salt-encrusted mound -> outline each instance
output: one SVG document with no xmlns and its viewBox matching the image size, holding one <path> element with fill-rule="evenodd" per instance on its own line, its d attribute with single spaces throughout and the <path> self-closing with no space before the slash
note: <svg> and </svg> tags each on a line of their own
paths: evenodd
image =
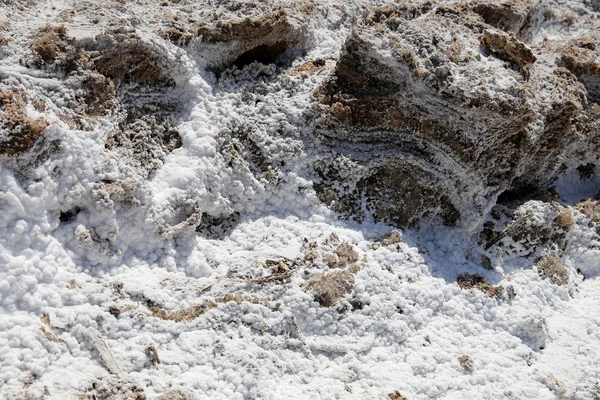
<svg viewBox="0 0 600 400">
<path fill-rule="evenodd" d="M 0 0 L 0 398 L 9 400 L 59 398 L 135 399 L 430 398 L 597 399 L 600 358 L 600 221 L 598 160 L 600 144 L 600 111 L 597 103 L 596 30 L 590 30 L 600 11 L 592 0 L 470 0 L 355 0 L 341 1 L 189 0 L 84 1 Z M 451 223 L 483 224 L 482 232 L 422 223 L 437 219 Z M 400 231 L 392 224 L 420 226 Z"/>
<path fill-rule="evenodd" d="M 317 95 L 322 111 L 317 124 L 317 131 L 326 137 L 335 154 L 330 161 L 324 161 L 318 170 L 323 179 L 318 188 L 322 201 L 350 215 L 362 214 L 362 201 L 366 198 L 366 207 L 376 218 L 406 226 L 414 226 L 426 220 L 440 220 L 447 224 L 462 223 L 473 226 L 477 224 L 495 202 L 498 195 L 506 191 L 550 183 L 564 168 L 565 144 L 576 147 L 588 141 L 593 133 L 586 132 L 575 124 L 590 100 L 595 101 L 594 66 L 580 56 L 576 61 L 573 48 L 584 39 L 569 45 L 563 54 L 566 64 L 586 84 L 587 92 L 574 75 L 555 59 L 560 55 L 551 49 L 524 43 L 514 34 L 525 22 L 529 5 L 486 5 L 482 3 L 471 8 L 464 5 L 440 6 L 424 15 L 408 13 L 403 6 L 370 10 L 349 36 L 330 80 L 318 90 Z"/>
</svg>

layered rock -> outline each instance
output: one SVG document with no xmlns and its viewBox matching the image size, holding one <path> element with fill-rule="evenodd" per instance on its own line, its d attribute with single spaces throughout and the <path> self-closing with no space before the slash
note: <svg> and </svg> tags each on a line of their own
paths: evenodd
<svg viewBox="0 0 600 400">
<path fill-rule="evenodd" d="M 204 67 L 218 71 L 233 66 L 241 67 L 255 61 L 266 64 L 273 63 L 287 55 L 291 58 L 303 52 L 311 42 L 305 18 L 311 11 L 313 7 L 309 2 L 298 2 L 294 4 L 287 4 L 276 2 L 270 4 L 240 3 L 225 3 L 213 10 L 211 21 L 180 23 L 171 23 L 159 31 L 159 35 L 175 44 L 186 48 Z"/>
<path fill-rule="evenodd" d="M 494 18 L 477 6 L 478 13 L 465 6 L 439 7 L 424 15 L 409 19 L 401 8 L 396 12 L 372 10 L 350 35 L 330 80 L 316 91 L 321 110 L 316 129 L 325 139 L 335 154 L 318 168 L 322 181 L 317 186 L 322 200 L 349 214 L 371 212 L 377 218 L 410 227 L 427 220 L 476 225 L 502 192 L 549 183 L 561 169 L 565 141 L 583 138 L 574 134 L 573 119 L 581 113 L 587 103 L 586 92 L 573 74 L 555 63 L 555 54 L 536 54 L 536 49 L 522 42 L 511 32 L 501 31 L 486 22 L 511 30 L 517 30 L 524 20 L 518 12 L 496 13 Z M 342 176 L 352 177 L 342 183 L 338 182 Z"/>
<path fill-rule="evenodd" d="M 600 99 L 600 24 L 596 24 L 592 29 L 582 36 L 569 42 L 569 43 L 564 49 L 561 55 L 561 60 L 570 71 L 585 85 L 589 99 L 597 103 Z"/>
<path fill-rule="evenodd" d="M 544 3 L 524 1 L 441 2 L 421 0 L 368 9 L 351 30 L 331 77 L 315 91 L 317 105 L 315 129 L 292 117 L 286 134 L 303 135 L 304 142 L 279 140 L 280 128 L 262 126 L 260 113 L 270 113 L 279 106 L 275 100 L 262 110 L 268 88 L 248 83 L 259 75 L 280 83 L 282 92 L 291 96 L 298 89 L 276 75 L 289 66 L 283 63 L 311 47 L 311 20 L 316 6 L 309 1 L 290 4 L 223 1 L 213 5 L 188 7 L 187 2 L 171 4 L 161 16 L 141 12 L 131 19 L 110 18 L 91 5 L 80 13 L 64 11 L 64 24 L 33 29 L 25 44 L 31 53 L 23 61 L 29 67 L 57 79 L 74 93 L 63 106 L 59 118 L 73 129 L 92 130 L 98 121 L 110 121 L 103 147 L 127 163 L 127 177 L 151 178 L 162 166 L 168 153 L 183 145 L 173 120 L 183 112 L 176 90 L 186 85 L 194 60 L 203 69 L 215 70 L 219 91 L 239 77 L 232 90 L 243 90 L 242 102 L 257 109 L 236 121 L 221 120 L 223 128 L 215 137 L 220 160 L 243 185 L 266 193 L 286 180 L 285 162 L 304 151 L 300 144 L 318 147 L 316 164 L 319 180 L 314 184 L 321 200 L 346 215 L 360 219 L 370 212 L 377 219 L 411 227 L 429 221 L 477 225 L 502 193 L 548 184 L 565 169 L 579 167 L 594 174 L 598 156 L 583 147 L 599 147 L 598 127 L 596 46 L 597 28 L 569 43 L 553 40 L 536 45 L 545 22 L 568 24 L 569 11 L 558 0 Z M 7 151 L 25 152 L 43 142 L 40 153 L 46 154 L 43 131 L 47 123 L 31 110 L 47 100 L 22 97 L 19 87 L 4 86 L 0 112 L 13 114 L 8 130 L 26 133 L 1 141 Z M 299 80 L 318 70 L 317 84 L 334 62 L 318 58 L 289 69 L 286 79 Z M 196 198 L 182 200 L 182 217 L 173 217 L 167 225 L 177 226 L 195 213 Z M 224 215 L 220 210 L 210 217 L 214 223 L 236 217 L 243 209 L 233 204 Z M 83 34 L 76 24 L 86 18 L 98 25 Z M 229 187 L 225 196 L 233 203 L 243 203 Z M 344 13 L 351 21 L 364 4 Z M 193 219 L 200 232 L 208 221 Z"/>
</svg>

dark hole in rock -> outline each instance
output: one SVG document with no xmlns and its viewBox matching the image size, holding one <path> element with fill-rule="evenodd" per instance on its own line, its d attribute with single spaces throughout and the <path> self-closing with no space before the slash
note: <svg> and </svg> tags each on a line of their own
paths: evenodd
<svg viewBox="0 0 600 400">
<path fill-rule="evenodd" d="M 59 219 L 61 223 L 66 223 L 71 221 L 76 217 L 78 213 L 82 211 L 82 209 L 78 207 L 76 207 L 72 209 L 65 212 L 60 211 Z"/>
<path fill-rule="evenodd" d="M 236 67 L 241 68 L 255 61 L 264 64 L 271 64 L 276 62 L 278 57 L 286 51 L 289 44 L 283 41 L 279 41 L 272 45 L 260 45 L 247 51 L 238 57 L 233 63 Z"/>
<path fill-rule="evenodd" d="M 592 51 L 596 49 L 596 47 L 595 43 L 591 42 L 583 42 L 577 44 L 578 47 L 590 50 L 592 50 Z"/>
<path fill-rule="evenodd" d="M 523 186 L 504 191 L 498 198 L 497 203 L 502 204 L 508 204 L 516 202 L 520 202 L 532 198 L 539 190 L 537 186 L 531 185 L 525 185 Z"/>
<path fill-rule="evenodd" d="M 596 165 L 592 163 L 587 163 L 589 164 L 580 165 L 577 169 L 579 175 L 582 180 L 590 179 L 594 174 Z"/>
</svg>

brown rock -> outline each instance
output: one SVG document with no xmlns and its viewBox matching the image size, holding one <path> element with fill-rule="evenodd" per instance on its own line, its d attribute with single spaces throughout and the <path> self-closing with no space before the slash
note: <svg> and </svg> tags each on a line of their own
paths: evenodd
<svg viewBox="0 0 600 400">
<path fill-rule="evenodd" d="M 587 90 L 589 99 L 596 102 L 600 102 L 600 24 L 583 36 L 570 42 L 564 49 L 562 53 L 562 60 L 567 68 L 583 83 Z"/>
<path fill-rule="evenodd" d="M 349 269 L 345 270 L 337 270 L 329 273 L 317 274 L 311 277 L 306 286 L 305 289 L 314 293 L 316 299 L 322 307 L 330 307 L 337 303 L 337 301 L 347 294 L 350 293 L 354 286 L 354 272 Z"/>
<path fill-rule="evenodd" d="M 554 257 L 542 257 L 537 261 L 536 265 L 539 276 L 543 279 L 549 279 L 553 284 L 560 285 L 564 285 L 568 283 L 569 274 L 566 268 L 558 258 Z"/>
<path fill-rule="evenodd" d="M 473 275 L 466 273 L 457 276 L 457 283 L 460 288 L 466 290 L 477 289 L 486 294 L 487 296 L 496 298 L 502 295 L 504 290 L 501 286 L 494 286 L 487 282 L 484 277 L 478 274 Z"/>
<path fill-rule="evenodd" d="M 532 51 L 528 46 L 516 39 L 514 35 L 492 29 L 484 29 L 482 36 L 482 43 L 491 51 L 497 54 L 503 59 L 515 63 L 524 70 L 526 71 L 529 65 L 535 62 L 536 58 Z"/>
<path fill-rule="evenodd" d="M 510 0 L 508 1 L 492 1 L 475 2 L 472 9 L 484 19 L 486 23 L 498 29 L 517 34 L 524 24 L 533 7 L 532 0 L 520 1 Z"/>
<path fill-rule="evenodd" d="M 396 390 L 393 392 L 388 394 L 388 398 L 391 400 L 407 400 L 407 398 L 403 396 L 402 395 L 398 390 Z"/>
<path fill-rule="evenodd" d="M 454 7 L 440 7 L 424 15 L 406 19 L 401 12 L 387 10 L 368 13 L 368 19 L 357 25 L 347 40 L 332 77 L 315 92 L 321 109 L 316 128 L 336 154 L 316 167 L 323 179 L 316 186 L 318 193 L 339 211 L 362 218 L 363 200 L 376 219 L 390 221 L 402 226 L 415 226 L 424 221 L 439 220 L 450 225 L 457 223 L 476 224 L 498 195 L 508 189 L 540 184 L 549 181 L 555 175 L 563 141 L 574 133 L 572 121 L 584 107 L 585 95 L 571 74 L 545 60 L 541 67 L 532 71 L 528 81 L 511 63 L 528 71 L 536 58 L 531 49 L 511 34 L 493 29 L 480 15 L 461 5 Z M 482 42 L 494 53 L 486 58 L 479 53 Z M 510 63 L 495 61 L 498 56 Z"/>
<path fill-rule="evenodd" d="M 0 134 L 0 155 L 12 157 L 17 157 L 31 148 L 43 138 L 43 131 L 49 124 L 42 118 L 33 119 L 28 117 L 26 107 L 27 101 L 27 97 L 24 91 L 16 89 L 5 89 L 0 86 L 0 127 L 2 130 Z"/>
<path fill-rule="evenodd" d="M 293 11 L 282 8 L 278 9 L 275 8 L 268 12 L 257 12 L 250 9 L 244 9 L 238 12 L 238 17 L 221 18 L 216 23 L 204 25 L 197 28 L 190 46 L 205 66 L 219 70 L 233 65 L 241 67 L 255 61 L 266 64 L 275 62 L 284 52 L 294 48 L 298 50 L 304 49 L 308 43 L 308 34 L 301 19 L 295 18 Z"/>
</svg>

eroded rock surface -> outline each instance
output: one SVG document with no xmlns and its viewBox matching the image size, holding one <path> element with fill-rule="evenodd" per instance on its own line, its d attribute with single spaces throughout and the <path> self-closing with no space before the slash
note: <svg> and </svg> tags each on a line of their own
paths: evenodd
<svg viewBox="0 0 600 400">
<path fill-rule="evenodd" d="M 582 36 L 570 42 L 565 48 L 562 53 L 562 60 L 567 68 L 585 85 L 589 98 L 597 103 L 600 99 L 600 24 L 596 24 L 592 29 Z"/>
<path fill-rule="evenodd" d="M 218 71 L 233 66 L 242 67 L 253 62 L 268 64 L 273 63 L 286 56 L 293 57 L 301 53 L 309 46 L 311 39 L 306 23 L 306 18 L 315 6 L 311 2 L 302 1 L 289 4 L 281 3 L 264 4 L 251 2 L 232 2 L 211 8 L 212 13 L 211 18 L 187 19 L 187 23 L 170 23 L 159 31 L 159 35 L 177 45 L 187 48 L 203 66 Z"/>
<path fill-rule="evenodd" d="M 439 6 L 425 14 L 414 17 L 404 14 L 402 8 L 392 11 L 370 10 L 348 38 L 331 78 L 316 93 L 321 110 L 316 130 L 324 136 L 336 155 L 317 169 L 323 181 L 318 188 L 321 200 L 350 215 L 361 215 L 363 198 L 367 209 L 378 219 L 410 227 L 427 220 L 440 220 L 447 224 L 464 223 L 477 225 L 501 192 L 549 183 L 567 167 L 563 163 L 567 144 L 583 143 L 596 134 L 578 130 L 575 120 L 587 114 L 587 103 L 594 100 L 592 55 L 581 55 L 571 68 L 587 85 L 586 91 L 575 76 L 556 61 L 557 53 L 546 53 L 537 47 L 523 42 L 514 34 L 525 21 L 529 4 L 486 6 L 482 3 L 472 8 L 461 5 Z M 575 44 L 570 44 L 562 58 L 571 57 Z"/>
</svg>

